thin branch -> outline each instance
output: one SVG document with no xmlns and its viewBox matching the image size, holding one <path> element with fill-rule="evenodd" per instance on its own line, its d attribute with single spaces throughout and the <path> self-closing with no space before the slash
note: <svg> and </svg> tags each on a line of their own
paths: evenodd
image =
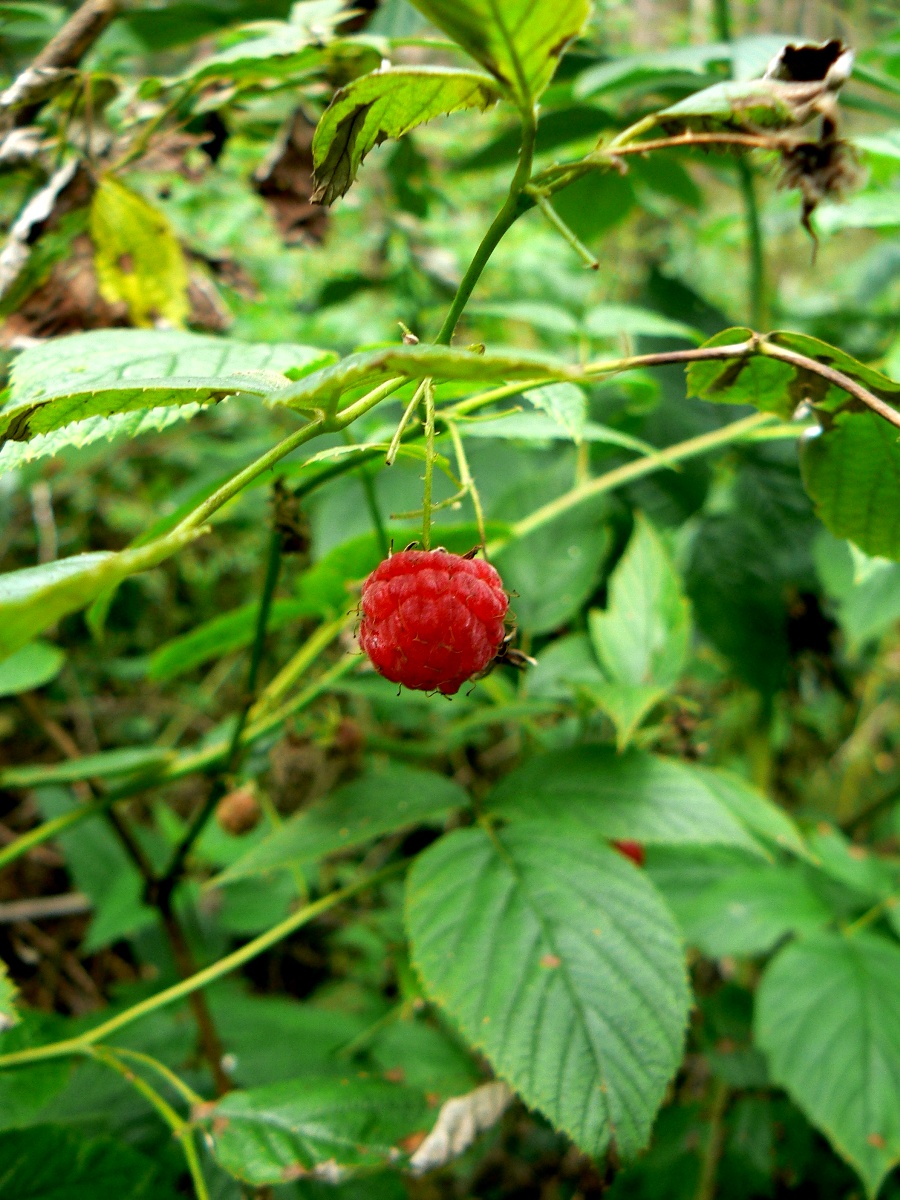
<svg viewBox="0 0 900 1200">
<path fill-rule="evenodd" d="M 593 152 L 586 161 L 607 157 L 613 159 L 627 155 L 640 154 L 656 150 L 706 145 L 740 146 L 745 148 L 780 149 L 785 143 L 785 138 L 774 135 L 764 135 L 720 133 L 703 133 L 688 131 L 684 133 L 657 139 L 650 139 L 614 149 L 609 148 Z"/>
<path fill-rule="evenodd" d="M 357 894 L 381 883 L 406 869 L 410 860 L 402 860 L 374 872 L 301 908 L 283 921 L 210 966 L 146 999 L 76 1037 L 43 1046 L 29 1048 L 0 1056 L 0 1070 L 29 1063 L 80 1054 L 143 1017 L 184 999 L 242 966 L 320 915 Z"/>
<path fill-rule="evenodd" d="M 851 377 L 844 373 L 799 353 L 777 345 L 762 339 L 758 345 L 757 352 L 765 356 L 781 360 L 821 376 L 846 392 L 900 430 L 900 411 L 881 399 Z"/>
<path fill-rule="evenodd" d="M 15 124 L 19 127 L 31 124 L 43 104 L 42 88 L 62 71 L 76 67 L 83 57 L 121 10 L 121 0 L 86 0 L 39 53 L 28 68 L 18 76 L 0 98 L 0 109 L 16 107 Z M 31 93 L 35 97 L 29 102 Z"/>
<path fill-rule="evenodd" d="M 719 1163 L 724 1145 L 725 1131 L 724 1119 L 730 1095 L 728 1085 L 719 1081 L 715 1086 L 710 1114 L 710 1124 L 708 1137 L 702 1160 L 701 1173 L 695 1200 L 714 1200 L 717 1189 L 716 1185 Z"/>
<path fill-rule="evenodd" d="M 91 911 L 92 903 L 89 897 L 79 892 L 72 892 L 59 895 L 44 896 L 0 903 L 0 924 L 9 924 L 25 921 L 45 920 L 83 914 Z"/>
</svg>

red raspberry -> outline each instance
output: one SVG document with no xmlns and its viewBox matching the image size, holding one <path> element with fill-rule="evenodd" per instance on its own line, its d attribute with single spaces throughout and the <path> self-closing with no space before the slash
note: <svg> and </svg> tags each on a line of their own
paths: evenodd
<svg viewBox="0 0 900 1200">
<path fill-rule="evenodd" d="M 455 694 L 464 682 L 485 669 L 498 652 L 505 636 L 504 621 L 509 605 L 499 574 L 489 563 L 440 550 L 427 551 L 404 550 L 381 562 L 362 586 L 362 618 L 359 634 L 360 645 L 381 675 L 412 690 L 437 691 L 449 696 Z"/>
<path fill-rule="evenodd" d="M 644 846 L 639 842 L 631 840 L 614 840 L 611 845 L 624 856 L 632 860 L 639 867 L 643 867 L 645 860 L 645 853 Z"/>
</svg>

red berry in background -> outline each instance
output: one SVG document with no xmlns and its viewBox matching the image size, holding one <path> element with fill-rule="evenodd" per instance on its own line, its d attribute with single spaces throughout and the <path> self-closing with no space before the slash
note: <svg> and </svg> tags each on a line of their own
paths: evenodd
<svg viewBox="0 0 900 1200">
<path fill-rule="evenodd" d="M 358 641 L 382 677 L 411 689 L 454 695 L 468 679 L 484 670 L 500 650 L 505 636 L 504 620 L 509 606 L 499 574 L 489 563 L 440 550 L 427 551 L 403 550 L 380 563 L 363 584 L 361 601 L 362 615 Z"/>
<path fill-rule="evenodd" d="M 632 860 L 637 866 L 642 867 L 645 862 L 645 850 L 643 845 L 637 841 L 629 840 L 616 840 L 612 842 L 613 847 L 624 856 Z"/>
</svg>

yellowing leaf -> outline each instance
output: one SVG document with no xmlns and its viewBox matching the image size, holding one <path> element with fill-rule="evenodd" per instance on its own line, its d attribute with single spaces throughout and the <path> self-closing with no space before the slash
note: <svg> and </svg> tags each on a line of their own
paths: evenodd
<svg viewBox="0 0 900 1200">
<path fill-rule="evenodd" d="M 101 296 L 110 303 L 125 302 L 132 320 L 136 326 L 151 327 L 161 318 L 175 326 L 182 326 L 189 312 L 187 296 L 188 270 L 180 245 L 166 217 L 120 181 L 107 177 L 102 179 L 93 197 L 90 214 L 90 231 L 95 249 L 95 266 Z"/>
</svg>

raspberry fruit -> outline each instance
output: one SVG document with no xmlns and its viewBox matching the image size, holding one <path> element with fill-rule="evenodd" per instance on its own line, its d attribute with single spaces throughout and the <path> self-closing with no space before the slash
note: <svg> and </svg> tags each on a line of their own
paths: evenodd
<svg viewBox="0 0 900 1200">
<path fill-rule="evenodd" d="M 615 849 L 624 856 L 632 860 L 637 866 L 642 867 L 645 861 L 645 851 L 643 845 L 639 842 L 631 840 L 616 840 L 611 843 Z"/>
<path fill-rule="evenodd" d="M 489 563 L 442 550 L 422 551 L 406 549 L 381 562 L 362 585 L 360 645 L 382 677 L 411 689 L 454 695 L 466 680 L 484 670 L 501 649 L 505 635 L 504 621 L 509 605 L 499 574 Z"/>
</svg>

